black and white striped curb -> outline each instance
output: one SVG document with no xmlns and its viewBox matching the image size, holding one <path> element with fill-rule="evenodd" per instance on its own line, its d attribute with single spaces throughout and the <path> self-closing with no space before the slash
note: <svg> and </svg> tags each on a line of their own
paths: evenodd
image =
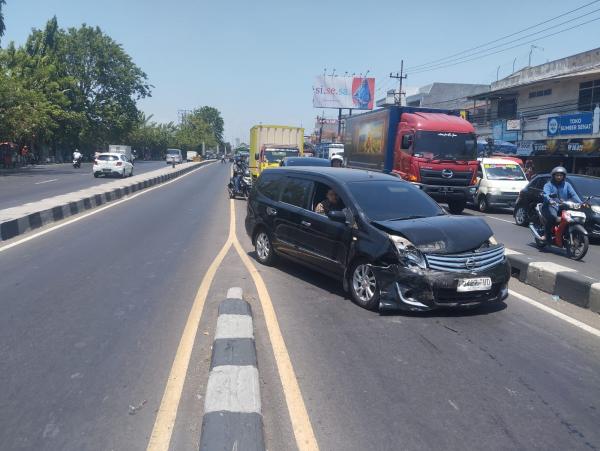
<svg viewBox="0 0 600 451">
<path fill-rule="evenodd" d="M 513 273 L 520 281 L 538 289 L 557 296 L 563 300 L 581 307 L 600 313 L 600 283 L 595 279 L 579 274 L 576 270 L 550 262 L 536 261 L 531 257 L 521 253 L 507 249 L 505 254 L 511 265 Z"/>
<path fill-rule="evenodd" d="M 17 236 L 36 229 L 53 222 L 59 221 L 71 216 L 87 211 L 132 194 L 149 187 L 160 184 L 180 176 L 209 162 L 209 160 L 196 164 L 186 164 L 181 168 L 174 171 L 170 168 L 160 169 L 158 174 L 141 174 L 130 179 L 106 184 L 110 186 L 91 187 L 80 192 L 57 196 L 55 198 L 45 199 L 28 205 L 7 209 L 0 212 L 0 241 L 8 240 Z"/>
<path fill-rule="evenodd" d="M 226 299 L 220 303 L 215 336 L 213 345 L 210 372 L 207 386 L 200 444 L 200 451 L 228 451 L 232 450 L 257 451 L 265 451 L 257 360 L 253 329 L 252 312 L 249 304 L 242 300 L 242 288 L 229 288 Z"/>
</svg>

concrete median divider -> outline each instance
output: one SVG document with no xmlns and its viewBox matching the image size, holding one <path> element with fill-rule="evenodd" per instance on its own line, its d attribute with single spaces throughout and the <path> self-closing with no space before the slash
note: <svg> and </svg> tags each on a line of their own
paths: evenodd
<svg viewBox="0 0 600 451">
<path fill-rule="evenodd" d="M 101 206 L 148 188 L 171 180 L 202 166 L 212 162 L 214 160 L 207 160 L 199 163 L 184 163 L 173 169 L 171 166 L 131 177 L 126 179 L 120 179 L 74 192 L 53 197 L 11 208 L 0 210 L 0 241 L 8 240 L 51 223 L 56 222 Z"/>
<path fill-rule="evenodd" d="M 582 275 L 574 269 L 551 262 L 538 261 L 524 254 L 507 249 L 507 258 L 511 265 L 513 273 L 519 280 L 540 290 L 557 296 L 562 300 L 587 309 L 600 313 L 600 284 L 590 277 Z"/>
<path fill-rule="evenodd" d="M 251 306 L 242 299 L 242 288 L 229 288 L 226 299 L 220 303 L 206 394 L 200 441 L 200 451 L 230 450 L 265 451 L 259 380 Z"/>
</svg>

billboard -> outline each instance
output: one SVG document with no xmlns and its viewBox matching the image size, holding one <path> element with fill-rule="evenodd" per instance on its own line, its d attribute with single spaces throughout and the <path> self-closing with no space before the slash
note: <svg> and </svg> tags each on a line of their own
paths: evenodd
<svg viewBox="0 0 600 451">
<path fill-rule="evenodd" d="M 373 78 L 332 76 L 322 75 L 316 77 L 313 87 L 313 107 L 318 108 L 325 108 L 370 110 L 374 108 L 375 94 L 375 79 Z"/>
</svg>

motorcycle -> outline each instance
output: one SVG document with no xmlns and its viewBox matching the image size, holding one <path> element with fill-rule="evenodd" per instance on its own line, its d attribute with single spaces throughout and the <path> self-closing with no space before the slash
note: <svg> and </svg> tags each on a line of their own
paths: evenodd
<svg viewBox="0 0 600 451">
<path fill-rule="evenodd" d="M 234 181 L 234 179 L 239 173 L 234 174 L 229 183 L 228 186 L 229 197 L 233 199 L 237 196 L 243 197 L 244 199 L 248 199 L 252 186 L 252 178 L 250 174 L 249 170 L 245 170 L 241 178 L 239 180 L 239 187 L 237 190 Z"/>
<path fill-rule="evenodd" d="M 535 213 L 529 226 L 535 240 L 536 246 L 541 249 L 550 244 L 559 248 L 566 250 L 568 257 L 574 260 L 581 260 L 586 254 L 589 247 L 589 238 L 588 233 L 584 226 L 586 219 L 586 214 L 581 210 L 587 207 L 585 202 L 581 204 L 569 201 L 558 203 L 560 216 L 559 222 L 553 228 L 552 237 L 547 240 L 541 239 L 545 233 L 546 219 L 542 212 L 542 203 L 538 203 L 534 209 Z"/>
<path fill-rule="evenodd" d="M 80 168 L 81 166 L 81 159 L 73 159 L 73 168 Z"/>
</svg>

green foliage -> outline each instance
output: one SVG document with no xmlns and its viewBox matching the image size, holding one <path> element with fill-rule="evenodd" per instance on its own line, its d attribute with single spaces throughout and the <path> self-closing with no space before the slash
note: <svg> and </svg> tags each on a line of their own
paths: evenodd
<svg viewBox="0 0 600 451">
<path fill-rule="evenodd" d="M 135 101 L 150 95 L 150 86 L 145 73 L 133 63 L 122 47 L 96 27 L 83 26 L 66 30 L 60 29 L 55 16 L 47 24 L 44 30 L 33 30 L 23 47 L 16 48 L 12 43 L 5 49 L 0 51 L 0 74 L 2 85 L 0 89 L 0 139 L 9 139 L 34 147 L 37 143 L 59 148 L 94 150 L 126 136 L 137 126 L 139 114 Z"/>
<path fill-rule="evenodd" d="M 219 112 L 216 108 L 208 106 L 204 106 L 194 111 L 194 115 L 200 118 L 211 127 L 214 136 L 219 143 L 223 143 L 224 122 Z"/>
<path fill-rule="evenodd" d="M 204 106 L 195 110 L 177 127 L 174 123 L 160 124 L 152 121 L 137 109 L 137 100 L 151 95 L 151 87 L 148 83 L 146 74 L 136 65 L 122 47 L 98 28 L 84 25 L 78 28 L 60 29 L 56 17 L 52 17 L 43 30 L 34 29 L 23 46 L 17 47 L 11 42 L 6 49 L 0 49 L 0 141 L 8 140 L 27 145 L 33 149 L 40 145 L 68 155 L 76 147 L 88 153 L 105 147 L 110 143 L 127 143 L 144 154 L 149 154 L 154 158 L 160 158 L 167 147 L 178 147 L 188 150 L 200 150 L 203 142 L 209 149 L 222 142 L 224 123 L 219 111 L 215 107 Z M 4 1 L 0 0 L 0 14 Z"/>
</svg>

